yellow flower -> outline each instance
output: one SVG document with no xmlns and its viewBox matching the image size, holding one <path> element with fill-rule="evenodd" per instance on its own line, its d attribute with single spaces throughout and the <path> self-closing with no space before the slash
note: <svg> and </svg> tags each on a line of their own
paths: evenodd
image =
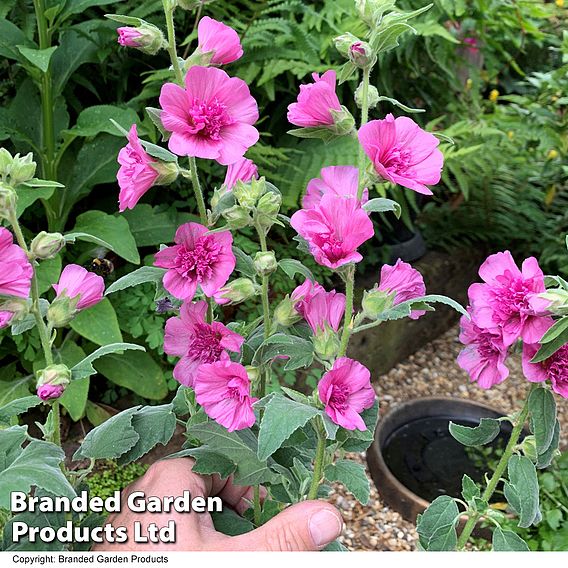
<svg viewBox="0 0 568 568">
<path fill-rule="evenodd" d="M 556 6 L 560 8 L 564 7 L 564 0 L 555 0 L 555 2 Z"/>
<path fill-rule="evenodd" d="M 554 149 L 552 149 L 548 152 L 547 157 L 550 160 L 552 160 L 558 157 L 558 151 Z"/>
<path fill-rule="evenodd" d="M 511 130 L 510 129 L 507 133 L 508 138 L 511 140 L 514 138 L 514 132 Z"/>
<path fill-rule="evenodd" d="M 497 89 L 493 89 L 489 94 L 489 100 L 494 103 L 496 102 L 500 94 L 498 90 Z"/>
</svg>

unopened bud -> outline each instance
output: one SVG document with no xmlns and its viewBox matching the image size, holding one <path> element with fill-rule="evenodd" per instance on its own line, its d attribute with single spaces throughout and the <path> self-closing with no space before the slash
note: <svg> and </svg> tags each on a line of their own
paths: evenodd
<svg viewBox="0 0 568 568">
<path fill-rule="evenodd" d="M 320 330 L 314 335 L 313 339 L 314 349 L 319 356 L 324 359 L 331 359 L 338 355 L 340 344 L 339 339 L 336 332 L 335 332 L 330 328 L 326 326 L 325 330 Z"/>
<path fill-rule="evenodd" d="M 9 186 L 4 183 L 0 182 L 0 219 L 5 218 L 9 218 L 16 212 L 17 195 L 15 191 Z"/>
<path fill-rule="evenodd" d="M 266 252 L 259 252 L 255 255 L 254 262 L 255 270 L 259 276 L 267 276 L 275 272 L 278 266 L 278 263 L 276 259 L 274 251 L 268 251 Z"/>
<path fill-rule="evenodd" d="M 52 302 L 47 311 L 47 318 L 48 322 L 52 327 L 57 328 L 67 325 L 75 316 L 77 312 L 76 306 L 80 298 L 80 294 L 73 298 L 70 298 L 64 294 L 57 296 L 55 300 Z"/>
<path fill-rule="evenodd" d="M 568 291 L 561 288 L 548 290 L 537 297 L 547 301 L 551 303 L 546 306 L 546 310 L 558 315 L 568 315 Z"/>
<path fill-rule="evenodd" d="M 372 85 L 368 85 L 367 94 L 367 104 L 369 109 L 372 109 L 376 107 L 379 101 L 379 93 L 377 88 Z M 360 84 L 356 90 L 354 95 L 356 104 L 359 108 L 363 108 L 363 84 Z"/>
<path fill-rule="evenodd" d="M 258 200 L 257 209 L 255 220 L 259 227 L 266 229 L 269 229 L 276 222 L 282 201 L 282 198 L 280 194 L 272 191 L 268 191 Z"/>
<path fill-rule="evenodd" d="M 253 224 L 253 220 L 250 214 L 250 210 L 244 207 L 238 206 L 240 205 L 236 205 L 223 211 L 222 210 L 222 215 L 230 229 L 237 230 Z"/>
<path fill-rule="evenodd" d="M 42 260 L 53 259 L 65 245 L 66 243 L 65 237 L 59 233 L 48 233 L 42 230 L 32 241 L 30 247 L 30 251 L 34 258 Z"/>
<path fill-rule="evenodd" d="M 254 366 L 249 365 L 245 367 L 246 372 L 252 385 L 256 384 L 260 378 L 260 370 L 259 368 Z"/>
<path fill-rule="evenodd" d="M 351 134 L 354 130 L 355 124 L 355 119 L 347 109 L 343 105 L 339 111 L 330 108 L 330 112 L 334 120 L 334 125 L 330 128 L 336 135 L 341 136 L 347 135 Z"/>
<path fill-rule="evenodd" d="M 31 152 L 21 157 L 18 153 L 13 159 L 10 171 L 10 184 L 14 187 L 30 180 L 34 177 L 36 170 L 36 164 L 33 160 L 33 155 Z"/>
<path fill-rule="evenodd" d="M 376 319 L 385 311 L 392 307 L 394 299 L 394 294 L 380 290 L 376 287 L 369 291 L 365 291 L 363 296 L 362 305 L 363 311 L 366 317 L 370 319 Z"/>
<path fill-rule="evenodd" d="M 254 178 L 247 182 L 243 182 L 242 180 L 238 180 L 232 190 L 236 200 L 241 206 L 249 208 L 256 206 L 258 201 L 267 191 L 266 181 L 264 177 L 257 179 Z"/>
<path fill-rule="evenodd" d="M 124 46 L 138 49 L 143 52 L 148 54 L 153 55 L 166 46 L 165 39 L 161 30 L 152 24 L 141 20 L 140 26 L 132 27 L 123 27 L 116 29 L 119 36 L 119 43 Z"/>
<path fill-rule="evenodd" d="M 173 183 L 177 178 L 179 174 L 179 168 L 177 162 L 173 161 L 168 162 L 159 160 L 159 161 L 150 162 L 150 166 L 159 174 L 155 181 L 153 185 L 169 185 Z"/>
<path fill-rule="evenodd" d="M 9 175 L 12 163 L 12 157 L 10 153 L 6 149 L 2 147 L 0 150 L 0 176 L 4 179 Z"/>
<path fill-rule="evenodd" d="M 37 394 L 42 400 L 46 400 L 58 398 L 62 395 L 65 389 L 70 382 L 71 378 L 71 371 L 65 365 L 59 364 L 51 365 L 41 370 L 36 373 L 37 381 Z"/>
<path fill-rule="evenodd" d="M 333 39 L 336 48 L 340 54 L 349 59 L 349 54 L 351 46 L 356 43 L 362 41 L 351 33 L 345 33 Z"/>
<path fill-rule="evenodd" d="M 239 278 L 232 281 L 217 292 L 214 297 L 215 301 L 221 305 L 230 304 L 236 304 L 245 301 L 258 293 L 258 285 L 248 278 Z"/>
<path fill-rule="evenodd" d="M 274 312 L 274 320 L 279 326 L 288 327 L 293 325 L 302 319 L 300 315 L 295 308 L 295 302 L 287 295 L 277 306 Z"/>
<path fill-rule="evenodd" d="M 367 69 L 373 67 L 377 61 L 377 57 L 370 45 L 365 42 L 359 41 L 354 43 L 350 46 L 348 55 L 351 62 L 358 67 L 362 69 Z"/>
<path fill-rule="evenodd" d="M 0 312 L 7 312 L 11 315 L 8 320 L 10 324 L 15 323 L 25 317 L 29 312 L 29 303 L 27 299 L 16 297 L 7 297 L 0 300 Z"/>
</svg>

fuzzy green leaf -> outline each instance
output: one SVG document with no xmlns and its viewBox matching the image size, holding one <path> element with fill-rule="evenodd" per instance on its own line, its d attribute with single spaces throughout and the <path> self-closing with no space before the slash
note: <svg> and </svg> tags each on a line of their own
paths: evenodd
<svg viewBox="0 0 568 568">
<path fill-rule="evenodd" d="M 482 418 L 478 426 L 473 428 L 460 425 L 450 422 L 449 426 L 449 430 L 451 434 L 457 441 L 466 446 L 481 446 L 489 443 L 495 439 L 500 433 L 500 422 L 494 419 Z"/>
<path fill-rule="evenodd" d="M 350 460 L 338 460 L 334 463 L 329 465 L 325 468 L 325 478 L 331 482 L 335 481 L 341 483 L 355 496 L 358 501 L 364 505 L 368 503 L 370 495 L 370 483 L 363 465 Z"/>
</svg>

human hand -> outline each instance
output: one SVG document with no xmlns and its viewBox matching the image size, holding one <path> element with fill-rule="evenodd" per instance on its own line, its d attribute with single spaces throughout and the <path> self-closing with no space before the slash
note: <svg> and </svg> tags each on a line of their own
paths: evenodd
<svg viewBox="0 0 568 568">
<path fill-rule="evenodd" d="M 253 488 L 233 485 L 230 479 L 221 480 L 218 476 L 203 476 L 192 472 L 193 459 L 181 458 L 157 462 L 150 467 L 145 475 L 123 490 L 121 512 L 110 517 L 108 522 L 115 526 L 127 526 L 128 534 L 132 535 L 134 522 L 140 522 L 144 532 L 151 522 L 163 527 L 171 520 L 175 521 L 177 538 L 175 543 L 136 543 L 130 537 L 127 543 L 104 543 L 95 545 L 93 550 L 122 552 L 135 551 L 318 551 L 340 536 L 343 524 L 340 513 L 329 503 L 318 501 L 307 501 L 292 505 L 262 526 L 247 534 L 231 537 L 216 531 L 210 513 L 179 513 L 175 511 L 159 513 L 134 513 L 125 506 L 127 496 L 134 491 L 143 491 L 147 497 L 181 496 L 184 490 L 189 490 L 192 498 L 197 497 L 219 496 L 225 504 L 241 514 L 251 506 Z"/>
</svg>

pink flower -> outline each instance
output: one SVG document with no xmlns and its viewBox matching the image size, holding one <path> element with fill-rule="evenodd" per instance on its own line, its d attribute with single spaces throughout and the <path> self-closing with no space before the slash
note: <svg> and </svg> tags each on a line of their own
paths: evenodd
<svg viewBox="0 0 568 568">
<path fill-rule="evenodd" d="M 333 422 L 348 430 L 356 430 L 365 431 L 367 428 L 359 413 L 373 406 L 375 399 L 375 393 L 370 382 L 370 371 L 357 361 L 342 356 L 336 360 L 331 371 L 325 373 L 318 385 L 319 398 L 325 404 L 325 411 Z"/>
<path fill-rule="evenodd" d="M 200 20 L 198 27 L 198 47 L 202 53 L 214 53 L 211 62 L 214 65 L 224 65 L 235 61 L 242 57 L 243 52 L 237 32 L 223 23 L 206 16 Z"/>
<path fill-rule="evenodd" d="M 471 285 L 468 292 L 472 309 L 472 319 L 478 327 L 502 332 L 504 343 L 508 347 L 520 338 L 527 343 L 537 343 L 549 326 L 550 318 L 546 317 L 548 302 L 537 296 L 545 291 L 544 277 L 536 259 L 531 257 L 523 261 L 522 272 L 517 266 L 510 252 L 506 251 L 489 256 L 480 268 L 479 274 L 485 284 L 478 283 Z"/>
<path fill-rule="evenodd" d="M 356 198 L 358 192 L 359 172 L 357 168 L 350 166 L 331 166 L 322 168 L 320 175 L 322 177 L 312 179 L 308 184 L 306 192 L 302 201 L 302 208 L 307 209 L 316 207 L 320 202 L 322 197 L 327 194 L 348 198 Z M 364 205 L 368 200 L 368 191 L 366 188 L 363 193 L 362 202 Z"/>
<path fill-rule="evenodd" d="M 360 262 L 363 258 L 357 251 L 357 247 L 374 235 L 373 225 L 367 213 L 363 210 L 355 199 L 340 198 L 330 194 L 325 194 L 318 205 L 310 209 L 302 209 L 293 214 L 291 218 L 291 224 L 301 237 L 307 241 L 311 252 L 319 264 L 334 269 L 349 263 Z"/>
<path fill-rule="evenodd" d="M 246 183 L 254 179 L 258 178 L 258 171 L 257 167 L 252 160 L 242 157 L 232 164 L 228 165 L 225 179 L 223 185 L 230 190 L 236 185 L 237 181 L 241 181 Z"/>
<path fill-rule="evenodd" d="M 88 308 L 98 303 L 103 299 L 104 289 L 104 281 L 102 277 L 87 270 L 79 265 L 70 264 L 65 267 L 60 276 L 58 283 L 53 285 L 58 297 L 65 296 L 71 299 L 79 297 L 76 307 L 79 310 Z"/>
<path fill-rule="evenodd" d="M 24 250 L 14 243 L 12 233 L 6 229 L 0 226 L 0 296 L 15 296 L 21 298 L 27 298 L 29 295 L 33 273 L 33 269 Z"/>
<path fill-rule="evenodd" d="M 466 346 L 460 353 L 457 359 L 458 365 L 470 375 L 472 382 L 476 382 L 482 389 L 488 389 L 495 385 L 502 383 L 509 376 L 509 369 L 504 365 L 507 357 L 507 350 L 500 332 L 481 329 L 468 318 L 463 316 L 460 321 L 460 341 Z"/>
<path fill-rule="evenodd" d="M 146 192 L 153 186 L 159 174 L 152 166 L 151 164 L 155 162 L 144 150 L 137 135 L 137 127 L 133 123 L 128 135 L 128 143 L 125 147 L 121 149 L 118 155 L 118 162 L 121 166 L 118 171 L 117 177 L 120 188 L 119 199 L 119 211 L 121 212 L 127 209 L 132 209 Z"/>
<path fill-rule="evenodd" d="M 9 325 L 11 320 L 14 315 L 14 313 L 9 311 L 0 311 L 0 329 Z"/>
<path fill-rule="evenodd" d="M 479 52 L 478 43 L 477 39 L 473 37 L 466 37 L 463 39 L 463 43 L 467 45 L 467 51 L 472 54 L 476 54 Z"/>
<path fill-rule="evenodd" d="M 133 27 L 121 27 L 117 29 L 118 37 L 118 43 L 123 46 L 128 47 L 140 47 L 140 43 L 137 41 L 143 34 L 137 29 Z"/>
<path fill-rule="evenodd" d="M 395 293 L 393 305 L 424 296 L 426 292 L 426 289 L 422 275 L 409 264 L 398 259 L 394 266 L 384 264 L 381 270 L 381 275 L 378 290 L 389 293 L 393 292 Z M 424 310 L 413 310 L 410 316 L 411 319 L 417 319 L 426 313 Z"/>
<path fill-rule="evenodd" d="M 330 292 L 322 291 L 316 293 L 304 302 L 303 310 L 304 312 L 303 316 L 315 334 L 326 330 L 326 328 L 330 328 L 334 331 L 337 332 L 345 311 L 346 298 L 344 294 L 337 292 L 334 290 Z"/>
<path fill-rule="evenodd" d="M 524 343 L 523 348 L 522 364 L 525 377 L 531 382 L 543 382 L 547 380 L 551 381 L 553 391 L 568 400 L 568 344 L 564 345 L 549 358 L 539 363 L 532 363 L 530 362 L 541 346 L 537 344 L 528 344 Z"/>
<path fill-rule="evenodd" d="M 334 70 L 329 70 L 320 77 L 316 72 L 312 74 L 315 83 L 304 85 L 300 85 L 300 92 L 296 103 L 293 103 L 288 106 L 288 113 L 287 117 L 289 122 L 300 127 L 307 127 L 332 126 L 336 123 L 330 110 L 341 111 L 341 105 L 335 91 L 336 87 L 336 74 Z"/>
<path fill-rule="evenodd" d="M 438 148 L 439 140 L 433 135 L 423 130 L 411 119 L 407 117 L 399 117 L 395 119 L 391 113 L 382 120 L 373 120 L 362 127 L 359 131 L 359 139 L 366 153 L 371 160 L 377 173 L 384 179 L 426 195 L 432 195 L 432 191 L 426 186 L 436 184 L 440 181 L 443 162 L 443 155 Z"/>
<path fill-rule="evenodd" d="M 291 298 L 294 303 L 294 309 L 303 317 L 305 317 L 305 311 L 306 307 L 314 295 L 320 292 L 325 292 L 325 289 L 317 282 L 306 279 L 303 284 L 295 288 L 291 294 Z"/>
<path fill-rule="evenodd" d="M 227 360 L 209 364 L 204 364 L 199 367 L 195 381 L 194 388 L 197 402 L 202 406 L 206 414 L 223 426 L 230 432 L 247 428 L 255 424 L 255 416 L 251 405 L 259 399 L 251 397 L 250 390 L 250 380 L 244 367 L 239 364 Z"/>
<path fill-rule="evenodd" d="M 185 89 L 173 83 L 167 83 L 162 87 L 159 100 L 162 108 L 161 120 L 164 128 L 172 133 L 168 143 L 169 149 L 177 155 L 213 159 L 224 165 L 233 163 L 243 156 L 247 149 L 259 140 L 259 132 L 252 126 L 258 119 L 258 107 L 245 82 L 238 78 L 230 78 L 222 69 L 194 66 L 189 69 L 185 79 Z"/>
<path fill-rule="evenodd" d="M 36 395 L 41 399 L 45 401 L 50 399 L 59 398 L 63 393 L 65 389 L 65 385 L 61 384 L 57 385 L 47 384 L 43 384 L 37 388 Z"/>
<path fill-rule="evenodd" d="M 176 298 L 189 301 L 194 297 L 198 284 L 207 297 L 212 297 L 228 280 L 235 267 L 236 260 L 231 248 L 233 239 L 229 231 L 207 234 L 208 230 L 205 226 L 191 222 L 180 226 L 176 232 L 175 239 L 175 245 L 164 249 L 155 254 L 155 266 L 168 269 L 163 280 L 164 287 Z"/>
<path fill-rule="evenodd" d="M 165 325 L 164 351 L 169 355 L 181 357 L 180 361 L 176 364 L 173 374 L 175 379 L 180 383 L 190 387 L 194 385 L 196 373 L 201 365 L 207 363 L 212 363 L 229 358 L 228 351 L 238 353 L 245 339 L 219 322 L 206 323 L 205 317 L 207 310 L 207 303 L 203 301 L 194 303 L 186 302 L 181 307 L 179 317 L 169 318 Z"/>
</svg>

